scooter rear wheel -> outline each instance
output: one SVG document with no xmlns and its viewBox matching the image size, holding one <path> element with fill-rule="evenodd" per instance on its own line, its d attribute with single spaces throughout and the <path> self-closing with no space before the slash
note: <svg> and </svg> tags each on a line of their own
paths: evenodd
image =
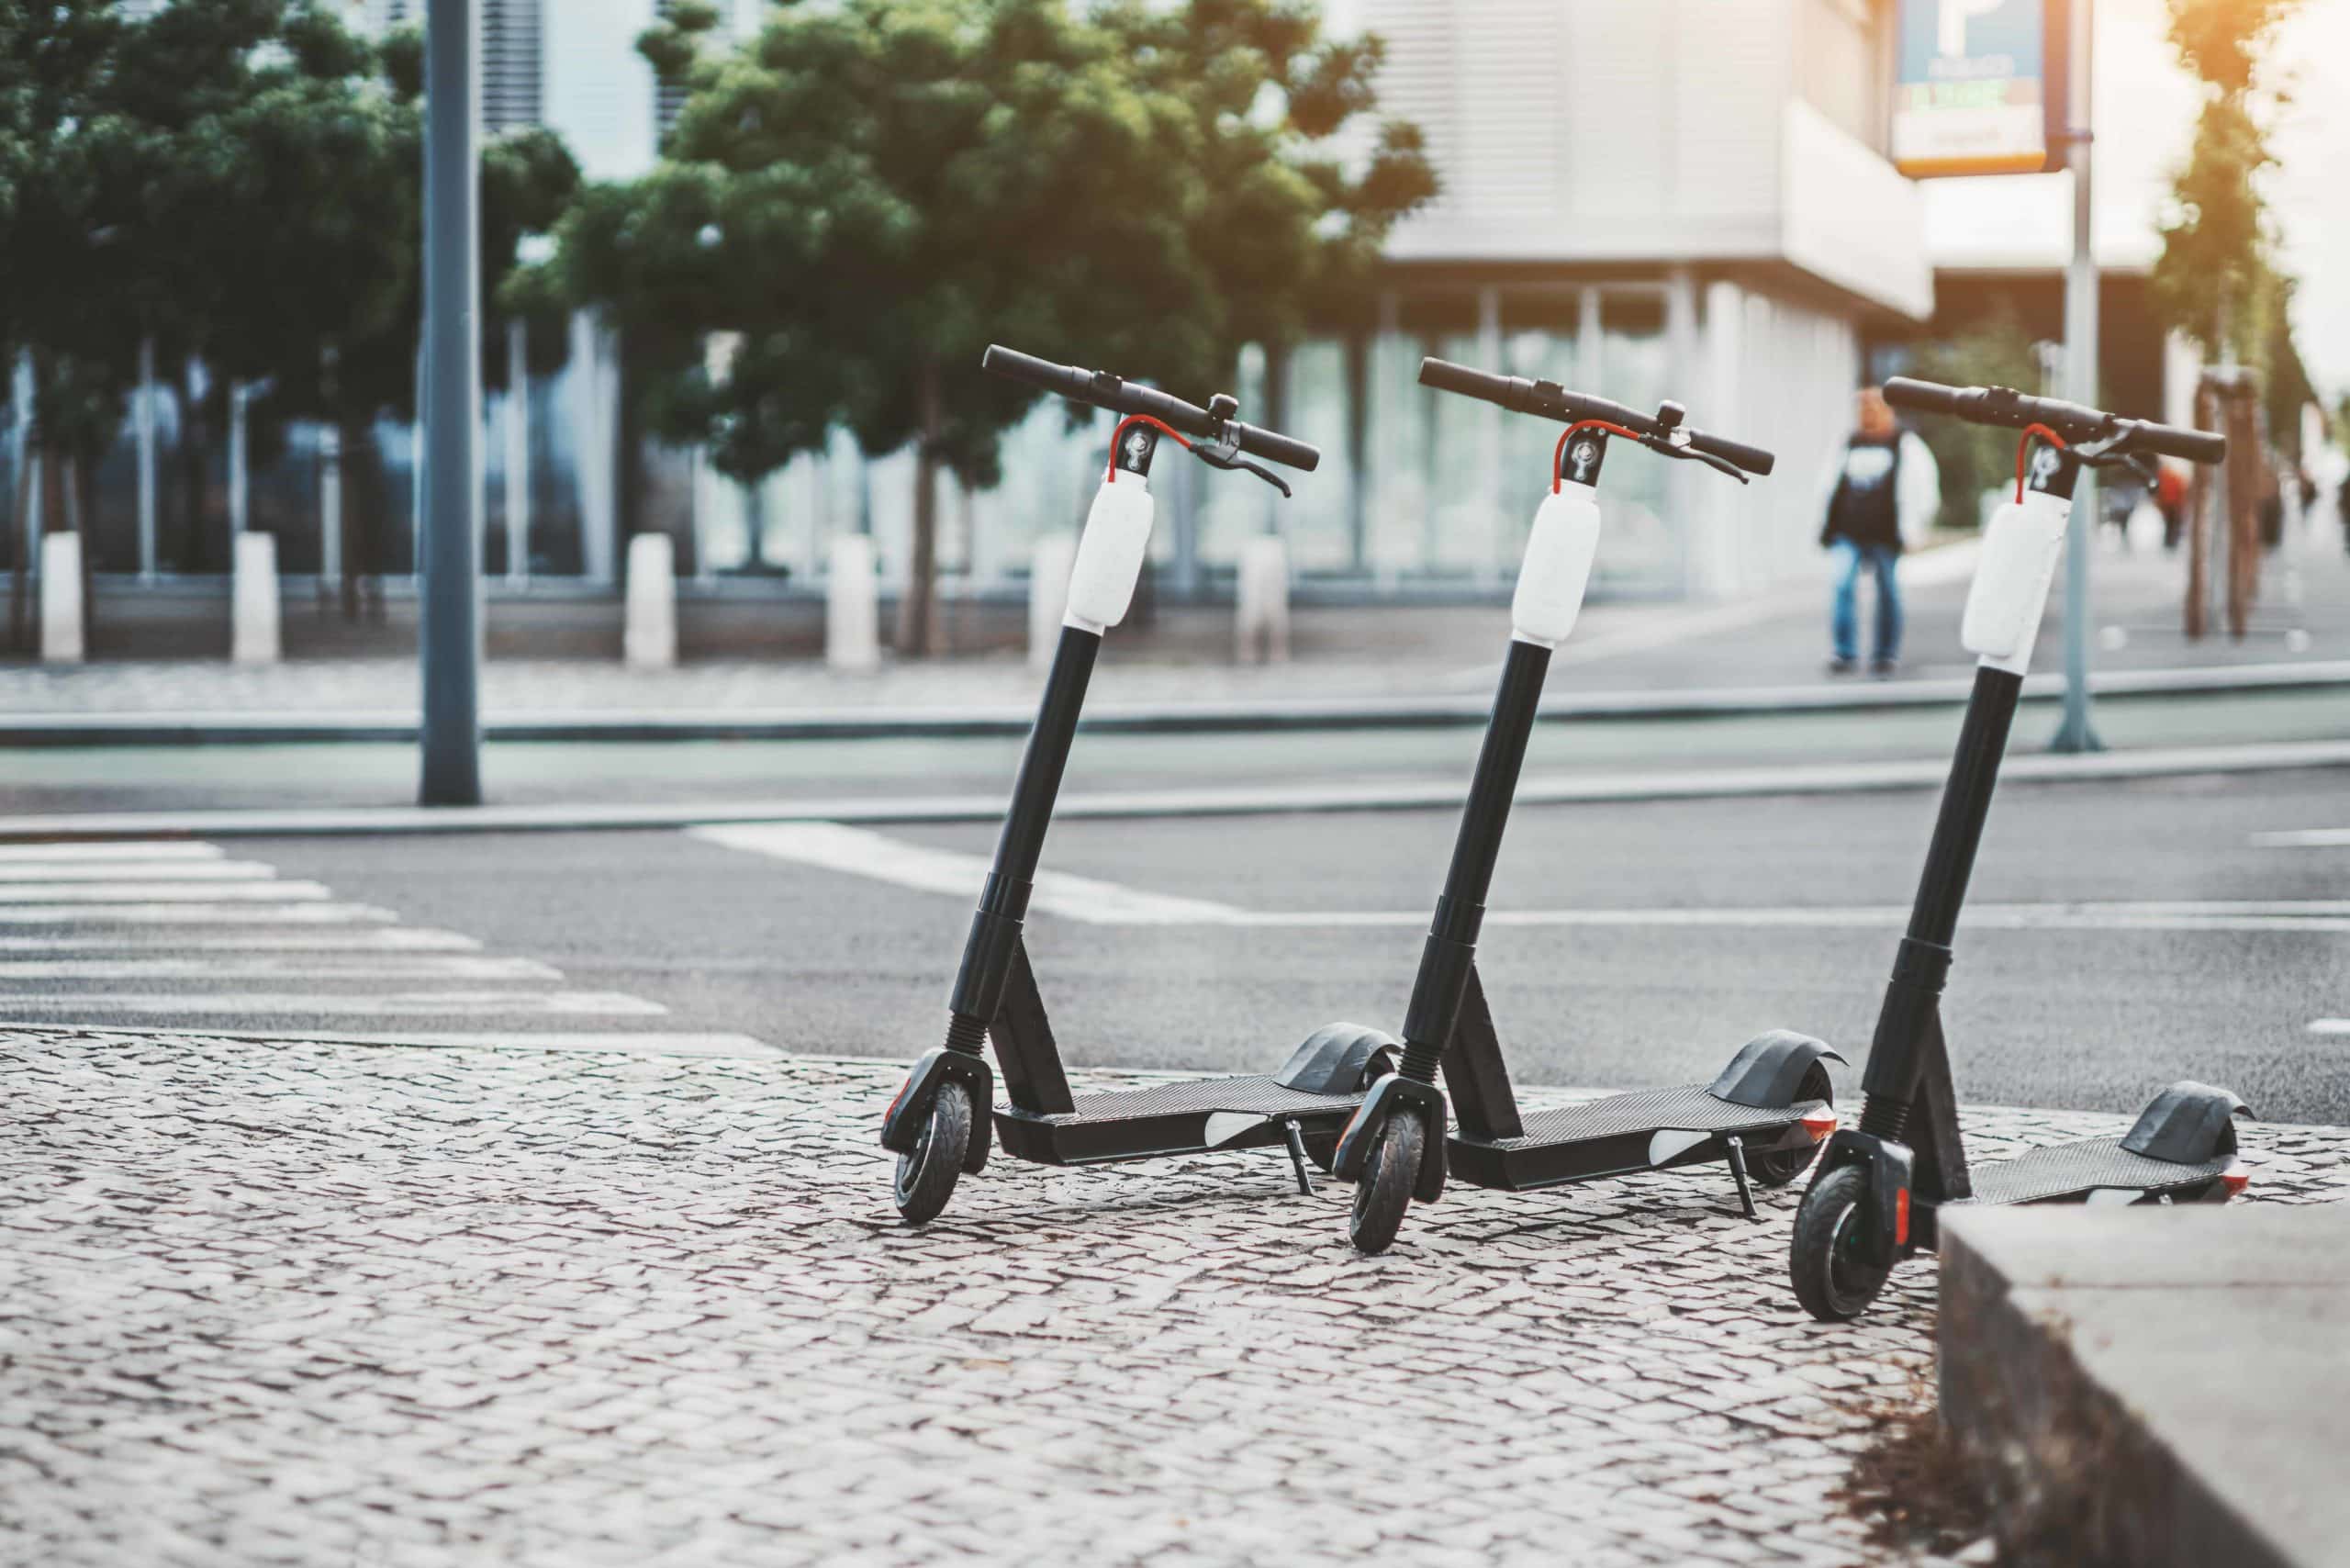
<svg viewBox="0 0 2350 1568">
<path fill-rule="evenodd" d="M 1807 1141 L 1795 1148 L 1749 1153 L 1747 1162 L 1750 1175 L 1757 1184 L 1770 1188 L 1782 1187 L 1793 1182 L 1809 1168 L 1818 1156 L 1819 1144 Z M 1831 1100 L 1832 1086 L 1824 1067 L 1815 1063 L 1806 1073 L 1796 1092 L 1795 1101 Z"/>
<path fill-rule="evenodd" d="M 972 1131 L 973 1110 L 968 1090 L 951 1081 L 939 1087 L 913 1148 L 899 1156 L 893 1193 L 898 1209 L 907 1225 L 920 1226 L 935 1217 L 945 1207 L 962 1170 Z"/>
<path fill-rule="evenodd" d="M 1354 1196 L 1349 1232 L 1353 1245 L 1367 1255 L 1383 1252 L 1393 1243 L 1416 1185 L 1426 1141 L 1426 1128 L 1419 1114 L 1406 1111 L 1389 1115 L 1378 1139 L 1368 1154 Z"/>
<path fill-rule="evenodd" d="M 1869 1172 L 1863 1165 L 1845 1165 L 1824 1175 L 1806 1194 L 1797 1212 L 1790 1254 L 1792 1283 L 1801 1305 L 1816 1318 L 1828 1323 L 1850 1320 L 1866 1309 L 1884 1287 L 1890 1268 L 1867 1261 L 1859 1251 Z"/>
</svg>

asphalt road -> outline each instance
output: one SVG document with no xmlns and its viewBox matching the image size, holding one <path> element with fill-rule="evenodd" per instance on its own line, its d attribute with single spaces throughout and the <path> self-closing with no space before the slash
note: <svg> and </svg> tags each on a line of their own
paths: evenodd
<svg viewBox="0 0 2350 1568">
<path fill-rule="evenodd" d="M 1018 761 L 1019 738 L 767 741 L 498 743 L 484 747 L 486 790 L 498 803 L 745 801 L 1005 790 Z M 210 746 L 12 748 L 0 753 L 0 814 L 71 812 L 406 805 L 415 801 L 417 756 L 413 745 L 300 744 Z M 1540 724 L 1528 749 L 1528 775 L 1947 756 L 1961 714 L 1956 706 L 1875 712 L 1744 715 L 1673 722 L 1581 718 Z M 1402 777 L 1466 780 L 1483 733 L 1471 726 L 1226 734 L 1086 734 L 1073 753 L 1065 787 L 1072 790 L 1235 785 Z M 2107 743 L 2117 748 L 2340 740 L 2350 734 L 2350 699 L 2338 687 L 2255 694 L 2110 698 L 2099 700 L 2096 720 Z M 2058 723 L 2055 703 L 2026 702 L 2016 723 L 2016 753 L 2038 749 Z"/>
<path fill-rule="evenodd" d="M 197 923 L 115 932 L 120 954 L 194 960 L 160 974 L 0 970 L 0 1019 L 218 1029 L 734 1032 L 793 1051 L 906 1058 L 935 1040 L 978 875 L 950 858 L 943 891 L 722 846 L 677 832 L 238 841 L 227 855 L 399 927 L 479 939 L 481 955 L 560 969 L 529 993 L 591 1000 L 507 1006 L 509 980 L 385 979 L 357 958 L 347 974 L 312 959 L 199 951 L 223 926 Z M 2350 827 L 2350 776 L 2336 770 L 2090 784 L 2011 784 L 2000 792 L 1972 891 L 1985 922 L 1964 928 L 1945 1014 L 1964 1096 L 1986 1103 L 2128 1112 L 2171 1078 L 2196 1077 L 2233 1085 L 2270 1119 L 2350 1124 L 2350 1035 L 2311 1032 L 2312 1021 L 2350 1017 L 2350 901 L 2327 918 L 2310 902 L 2350 900 L 2350 847 L 2260 847 L 2255 832 Z M 1526 1082 L 1622 1088 L 1708 1077 L 1754 1031 L 1785 1025 L 1825 1036 L 1859 1063 L 1934 812 L 1930 791 L 1520 808 L 1494 889 L 1482 966 L 1514 1070 Z M 1282 923 L 1111 924 L 1046 912 L 1030 921 L 1031 946 L 1068 1058 L 1079 1064 L 1264 1071 L 1322 1021 L 1397 1025 L 1454 823 L 1448 812 L 1060 823 L 1046 852 L 1053 869 Z M 990 851 L 990 827 L 896 828 L 883 860 Z M 411 1016 L 364 1000 L 420 991 L 443 997 Z M 2244 921 L 2222 907 L 2246 901 L 2285 905 Z M 38 942 L 81 925 L 9 924 Z M 2124 905 L 2119 912 L 2051 909 L 2085 901 Z M 362 999 L 321 1014 L 319 996 Z"/>
</svg>

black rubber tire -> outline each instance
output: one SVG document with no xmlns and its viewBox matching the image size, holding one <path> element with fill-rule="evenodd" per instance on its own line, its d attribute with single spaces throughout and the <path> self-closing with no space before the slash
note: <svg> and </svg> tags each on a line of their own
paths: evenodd
<svg viewBox="0 0 2350 1568">
<path fill-rule="evenodd" d="M 1361 1176 L 1356 1187 L 1349 1226 L 1350 1240 L 1360 1252 L 1375 1256 L 1392 1246 L 1416 1185 L 1426 1141 L 1426 1126 L 1417 1114 L 1402 1112 L 1390 1115 L 1365 1160 Z"/>
<path fill-rule="evenodd" d="M 1855 1251 L 1856 1232 L 1869 1180 L 1868 1168 L 1853 1163 L 1829 1172 L 1807 1193 L 1797 1212 L 1790 1254 L 1791 1279 L 1799 1302 L 1811 1316 L 1823 1322 L 1846 1322 L 1864 1311 L 1883 1288 L 1890 1269 L 1863 1261 Z"/>
<path fill-rule="evenodd" d="M 1339 1135 L 1334 1134 L 1304 1134 L 1302 1140 L 1308 1160 L 1325 1174 L 1331 1172 Z"/>
<path fill-rule="evenodd" d="M 940 1086 L 913 1148 L 899 1157 L 894 1185 L 894 1200 L 906 1225 L 920 1226 L 935 1217 L 945 1208 L 961 1173 L 971 1137 L 973 1111 L 968 1092 L 962 1085 L 950 1081 Z"/>
<path fill-rule="evenodd" d="M 1808 1170 L 1818 1156 L 1821 1145 L 1808 1140 L 1796 1148 L 1751 1153 L 1747 1159 L 1749 1173 L 1755 1184 L 1767 1188 L 1785 1187 Z M 1832 1103 L 1832 1086 L 1824 1066 L 1817 1063 L 1807 1070 L 1794 1097 L 1797 1103 L 1823 1100 Z"/>
</svg>

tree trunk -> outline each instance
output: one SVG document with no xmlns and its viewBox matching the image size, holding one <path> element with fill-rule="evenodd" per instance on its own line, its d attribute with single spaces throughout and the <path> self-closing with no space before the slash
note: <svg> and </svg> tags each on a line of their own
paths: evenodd
<svg viewBox="0 0 2350 1568">
<path fill-rule="evenodd" d="M 29 561 L 29 519 L 33 500 L 32 477 L 37 460 L 37 430 L 27 429 L 16 486 L 12 534 L 12 559 L 8 633 L 11 651 L 23 652 L 26 647 L 26 618 Z"/>
<path fill-rule="evenodd" d="M 918 442 L 912 546 L 905 588 L 900 606 L 897 644 L 901 655 L 916 658 L 941 652 L 936 609 L 936 554 L 938 453 L 941 419 L 938 366 L 934 361 L 925 361 L 920 371 L 919 393 L 922 431 Z"/>
<path fill-rule="evenodd" d="M 2208 630 L 2210 541 L 2210 516 L 2212 507 L 2213 469 L 2201 464 L 2192 467 L 2183 508 L 2188 559 L 2187 584 L 2184 605 L 2183 632 L 2188 642 L 2200 641 Z M 2194 425 L 2206 431 L 2219 428 L 2216 398 L 2208 384 L 2198 388 L 2194 405 Z"/>
</svg>

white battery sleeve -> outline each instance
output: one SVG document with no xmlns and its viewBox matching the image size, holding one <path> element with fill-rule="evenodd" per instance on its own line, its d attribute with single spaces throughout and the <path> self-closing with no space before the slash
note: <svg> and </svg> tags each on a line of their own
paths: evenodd
<svg viewBox="0 0 2350 1568">
<path fill-rule="evenodd" d="M 1536 515 L 1524 554 L 1512 604 L 1513 629 L 1519 638 L 1549 647 L 1565 640 L 1574 625 L 1588 586 L 1600 534 L 1601 510 L 1588 486 L 1567 484 L 1545 497 Z"/>
<path fill-rule="evenodd" d="M 2025 673 L 2039 630 L 2065 534 L 2071 506 L 2068 499 L 2033 490 L 2020 503 L 2009 501 L 1997 508 L 1985 529 L 1980 557 L 1965 606 L 1962 627 L 1962 644 L 1986 665 L 2020 675 Z"/>
<path fill-rule="evenodd" d="M 1154 515 L 1154 500 L 1142 476 L 1121 470 L 1114 472 L 1097 492 L 1080 537 L 1071 573 L 1064 624 L 1097 633 L 1120 623 L 1129 609 L 1146 557 Z"/>
</svg>

